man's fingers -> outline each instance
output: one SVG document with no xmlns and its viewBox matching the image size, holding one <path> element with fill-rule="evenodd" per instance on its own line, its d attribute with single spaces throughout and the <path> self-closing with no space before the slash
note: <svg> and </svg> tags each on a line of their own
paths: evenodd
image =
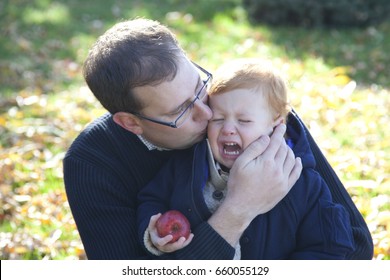
<svg viewBox="0 0 390 280">
<path fill-rule="evenodd" d="M 286 125 L 284 124 L 279 124 L 274 130 L 273 134 L 271 135 L 270 142 L 268 147 L 264 153 L 264 156 L 266 156 L 270 158 L 275 158 L 279 150 L 282 143 L 284 143 L 284 135 L 286 131 Z M 285 154 L 280 154 L 279 157 L 284 155 L 285 157 Z"/>
<path fill-rule="evenodd" d="M 247 165 L 247 164 L 255 159 L 263 153 L 267 148 L 269 144 L 269 137 L 267 136 L 261 136 L 260 138 L 252 142 L 236 160 L 235 164 L 233 165 L 242 166 L 242 167 Z"/>
<path fill-rule="evenodd" d="M 276 150 L 275 159 L 275 164 L 276 164 L 282 167 L 284 166 L 284 164 L 288 158 L 288 157 L 292 155 L 288 153 L 290 152 L 292 153 L 291 149 L 289 148 L 285 142 L 281 142 L 277 151 Z"/>
<path fill-rule="evenodd" d="M 302 169 L 302 163 L 300 158 L 295 158 L 295 156 L 292 150 L 288 147 L 287 148 L 287 152 L 285 160 L 283 164 L 283 173 L 287 175 L 288 177 L 288 189 L 289 189 L 294 185 L 296 181 L 299 177 Z"/>
<path fill-rule="evenodd" d="M 288 185 L 290 189 L 296 182 L 300 176 L 303 168 L 301 158 L 299 158 L 299 157 L 295 159 L 295 164 L 292 170 L 288 179 Z"/>
<path fill-rule="evenodd" d="M 288 174 L 290 174 L 295 164 L 295 156 L 292 150 L 286 145 L 286 149 L 287 151 L 285 159 L 283 165 L 283 173 Z"/>
</svg>

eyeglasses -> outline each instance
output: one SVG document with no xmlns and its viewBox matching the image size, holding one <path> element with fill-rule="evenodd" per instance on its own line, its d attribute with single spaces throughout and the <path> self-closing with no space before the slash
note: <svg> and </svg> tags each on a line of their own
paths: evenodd
<svg viewBox="0 0 390 280">
<path fill-rule="evenodd" d="M 142 119 L 143 119 L 159 124 L 173 128 L 178 128 L 183 125 L 188 118 L 192 113 L 194 107 L 194 103 L 198 100 L 202 101 L 206 95 L 207 93 L 206 88 L 209 83 L 212 79 L 212 74 L 200 66 L 193 62 L 192 62 L 195 67 L 201 71 L 200 75 L 205 75 L 204 79 L 202 79 L 203 83 L 202 87 L 200 89 L 197 93 L 192 101 L 184 108 L 176 119 L 175 121 L 169 122 L 157 120 L 153 118 L 147 117 L 135 112 L 130 112 L 134 115 Z"/>
</svg>

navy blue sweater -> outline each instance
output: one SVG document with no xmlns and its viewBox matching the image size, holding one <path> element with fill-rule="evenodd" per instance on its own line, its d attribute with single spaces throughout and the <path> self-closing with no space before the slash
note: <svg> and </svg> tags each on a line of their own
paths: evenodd
<svg viewBox="0 0 390 280">
<path fill-rule="evenodd" d="M 345 259 L 346 255 L 354 250 L 354 244 L 349 215 L 342 205 L 333 203 L 331 195 L 327 185 L 318 173 L 314 170 L 315 161 L 304 132 L 298 121 L 292 120 L 288 126 L 288 134 L 293 141 L 295 155 L 301 157 L 304 169 L 299 179 L 284 199 L 270 211 L 255 218 L 245 231 L 240 240 L 242 259 Z M 194 228 L 212 215 L 204 202 L 202 190 L 207 179 L 207 146 L 206 141 L 202 141 L 189 152 L 176 155 L 163 167 L 154 180 L 139 192 L 140 205 L 138 211 L 138 218 L 140 242 L 147 227 L 151 215 L 164 212 L 170 209 L 175 209 L 184 213 Z"/>
<path fill-rule="evenodd" d="M 140 259 L 149 258 L 138 244 L 136 222 L 137 194 L 156 174 L 171 155 L 186 151 L 175 151 L 165 152 L 154 150 L 150 152 L 137 136 L 123 129 L 114 122 L 111 115 L 106 114 L 87 127 L 74 142 L 68 151 L 64 160 L 64 179 L 66 191 L 71 210 L 87 255 L 88 259 Z M 234 254 L 234 249 L 205 222 L 193 229 L 197 237 L 193 241 L 193 245 L 181 252 L 178 258 L 183 259 L 232 259 Z"/>
<path fill-rule="evenodd" d="M 178 152 L 149 151 L 141 141 L 135 135 L 115 124 L 110 114 L 105 114 L 87 127 L 72 144 L 63 161 L 65 187 L 71 210 L 88 258 L 93 259 L 138 259 L 149 258 L 138 244 L 136 221 L 137 194 L 157 173 L 170 157 Z M 234 255 L 234 249 L 224 240 L 206 223 L 202 222 L 196 227 L 192 229 L 195 234 L 194 240 L 184 250 L 180 250 L 176 257 L 182 259 L 231 259 Z M 338 195 L 333 197 L 348 209 L 354 228 L 355 245 L 360 249 L 349 258 L 367 258 L 372 252 L 372 241 L 363 219 L 344 188 L 334 184 L 330 184 L 331 191 Z M 178 153 L 187 153 L 186 149 Z"/>
</svg>

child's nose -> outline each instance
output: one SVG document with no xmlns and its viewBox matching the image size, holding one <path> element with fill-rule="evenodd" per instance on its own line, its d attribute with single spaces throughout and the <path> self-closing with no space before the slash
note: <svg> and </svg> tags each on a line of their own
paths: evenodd
<svg viewBox="0 0 390 280">
<path fill-rule="evenodd" d="M 236 134 L 236 129 L 234 125 L 230 122 L 225 122 L 222 128 L 222 133 L 225 135 L 232 135 Z"/>
</svg>

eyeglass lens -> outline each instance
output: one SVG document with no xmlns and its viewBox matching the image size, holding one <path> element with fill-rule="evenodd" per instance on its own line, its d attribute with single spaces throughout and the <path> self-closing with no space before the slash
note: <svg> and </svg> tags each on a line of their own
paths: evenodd
<svg viewBox="0 0 390 280">
<path fill-rule="evenodd" d="M 181 126 L 188 118 L 192 113 L 192 111 L 194 107 L 194 104 L 198 98 L 202 103 L 204 98 L 207 94 L 207 86 L 209 81 L 209 77 L 204 73 L 202 71 L 198 71 L 200 72 L 200 76 L 203 82 L 203 84 L 200 89 L 197 95 L 191 103 L 186 109 L 181 116 L 177 119 L 176 124 L 177 127 Z"/>
</svg>

